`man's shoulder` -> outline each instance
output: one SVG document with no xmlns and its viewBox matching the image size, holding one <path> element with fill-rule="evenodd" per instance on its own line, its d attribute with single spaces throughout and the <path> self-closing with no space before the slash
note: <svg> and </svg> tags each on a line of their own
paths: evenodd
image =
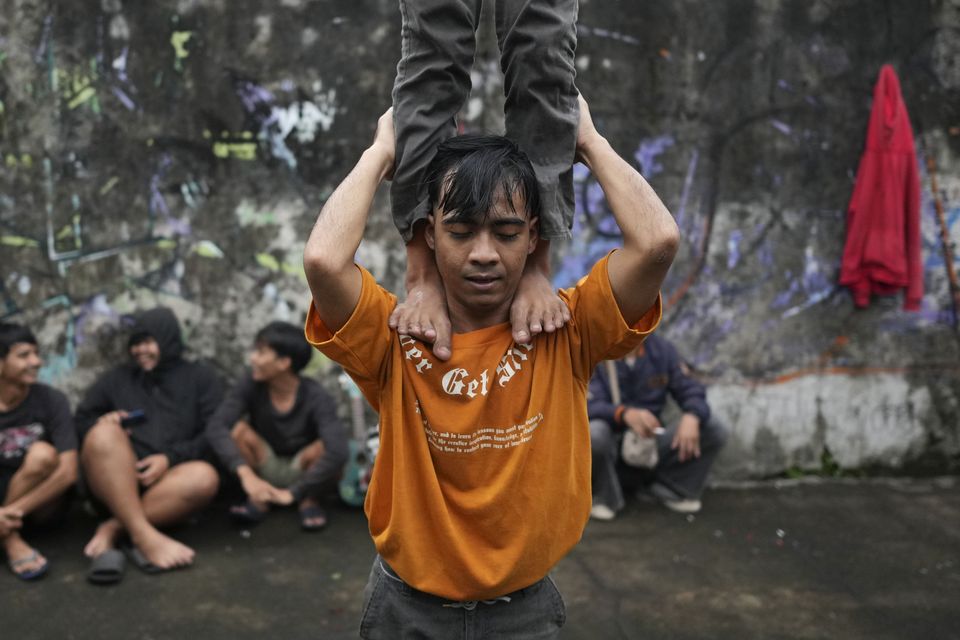
<svg viewBox="0 0 960 640">
<path fill-rule="evenodd" d="M 32 384 L 30 398 L 35 402 L 51 407 L 58 405 L 70 405 L 66 395 L 62 391 L 44 383 L 38 383 Z"/>
<path fill-rule="evenodd" d="M 310 304 L 305 325 L 305 337 L 309 343 L 335 361 L 340 362 L 338 358 L 330 354 L 339 352 L 338 343 L 345 343 L 356 347 L 360 342 L 369 344 L 370 339 L 378 332 L 371 332 L 369 327 L 378 327 L 382 333 L 375 338 L 397 333 L 387 325 L 386 319 L 396 306 L 397 296 L 378 282 L 369 270 L 359 264 L 355 264 L 361 274 L 362 284 L 359 298 L 349 317 L 338 330 L 332 331 L 324 324 L 315 303 Z"/>
<path fill-rule="evenodd" d="M 330 400 L 331 397 L 327 390 L 321 382 L 312 377 L 300 375 L 301 395 L 306 402 L 324 402 Z"/>
<path fill-rule="evenodd" d="M 136 375 L 137 367 L 130 363 L 122 363 L 111 366 L 99 374 L 95 380 L 95 385 L 99 385 L 108 389 L 112 388 L 118 381 L 131 379 Z"/>
<path fill-rule="evenodd" d="M 192 360 L 182 359 L 177 362 L 175 366 L 171 368 L 171 372 L 175 371 L 178 373 L 188 372 L 192 375 L 198 378 L 205 379 L 219 380 L 219 375 L 214 367 L 204 360 Z"/>
</svg>

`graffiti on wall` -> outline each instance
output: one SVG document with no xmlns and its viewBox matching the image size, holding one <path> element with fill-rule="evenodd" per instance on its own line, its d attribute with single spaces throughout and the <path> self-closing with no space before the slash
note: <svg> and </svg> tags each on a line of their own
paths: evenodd
<svg viewBox="0 0 960 640">
<path fill-rule="evenodd" d="M 49 4 L 28 0 L 18 4 L 0 46 L 0 317 L 29 323 L 40 336 L 46 356 L 44 377 L 75 395 L 111 360 L 125 313 L 160 303 L 175 307 L 194 351 L 234 375 L 253 331 L 272 318 L 299 321 L 308 304 L 299 253 L 317 211 L 363 149 L 388 98 L 397 62 L 382 53 L 401 50 L 396 3 L 349 6 L 317 0 L 229 10 L 219 1 L 133 3 L 105 0 Z M 790 388 L 800 403 L 815 404 L 820 387 L 802 380 L 841 380 L 837 394 L 866 372 L 890 377 L 901 398 L 930 397 L 922 411 L 955 415 L 957 343 L 942 250 L 925 168 L 922 233 L 926 292 L 921 313 L 902 312 L 898 299 L 876 299 L 866 311 L 853 310 L 848 292 L 836 285 L 847 204 L 866 129 L 871 91 L 880 63 L 896 63 L 923 155 L 936 155 L 954 259 L 960 262 L 960 180 L 956 179 L 960 141 L 960 81 L 951 62 L 960 54 L 933 8 L 901 21 L 861 0 L 834 7 L 825 3 L 696 3 L 692 1 L 645 6 L 626 14 L 602 3 L 583 4 L 580 12 L 577 78 L 602 133 L 656 188 L 681 227 L 682 247 L 662 289 L 667 309 L 662 329 L 706 378 L 740 391 L 745 400 L 756 385 Z M 576 207 L 572 240 L 555 246 L 555 282 L 568 287 L 621 240 L 596 178 L 580 164 L 575 169 Z M 468 130 L 502 128 L 502 79 L 495 34 L 489 24 L 473 73 L 474 92 L 462 111 Z M 403 254 L 381 196 L 358 255 L 390 287 L 402 282 Z M 790 448 L 789 426 L 762 424 L 777 412 L 742 412 L 745 438 L 769 430 Z M 947 390 L 925 393 L 945 372 L 951 375 Z M 878 15 L 885 27 L 871 30 L 863 21 Z M 885 31 L 887 42 L 864 36 Z"/>
</svg>

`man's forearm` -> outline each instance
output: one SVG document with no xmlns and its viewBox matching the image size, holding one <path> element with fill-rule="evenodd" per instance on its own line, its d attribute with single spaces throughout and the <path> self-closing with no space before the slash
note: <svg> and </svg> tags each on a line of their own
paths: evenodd
<svg viewBox="0 0 960 640">
<path fill-rule="evenodd" d="M 7 506 L 20 510 L 25 514 L 29 514 L 60 496 L 67 489 L 77 481 L 77 456 L 76 451 L 59 453 L 59 464 L 54 472 L 33 489 Z"/>
<path fill-rule="evenodd" d="M 584 135 L 578 145 L 579 157 L 591 170 L 603 189 L 608 204 L 622 233 L 624 241 L 623 249 L 614 253 L 608 262 L 608 273 L 612 290 L 623 317 L 629 326 L 641 319 L 656 302 L 660 287 L 676 253 L 679 242 L 679 232 L 672 217 L 646 180 L 614 151 L 607 141 L 595 131 Z"/>
<path fill-rule="evenodd" d="M 600 183 L 609 206 L 623 235 L 625 250 L 638 252 L 654 263 L 671 262 L 678 238 L 678 230 L 673 218 L 653 189 L 641 175 L 615 152 L 605 138 L 596 134 L 580 149 L 580 157 Z"/>
<path fill-rule="evenodd" d="M 368 216 L 377 188 L 392 167 L 391 158 L 374 146 L 366 150 L 355 167 L 334 192 L 324 205 L 307 242 L 304 254 L 305 265 L 346 268 L 352 266 L 355 253 L 362 239 Z"/>
<path fill-rule="evenodd" d="M 358 302 L 362 285 L 361 277 L 353 263 L 356 251 L 360 244 L 377 187 L 393 170 L 392 148 L 376 141 L 363 155 L 355 167 L 326 202 L 319 215 L 304 250 L 304 270 L 313 296 L 315 308 L 328 330 L 337 331 L 347 322 Z"/>
</svg>

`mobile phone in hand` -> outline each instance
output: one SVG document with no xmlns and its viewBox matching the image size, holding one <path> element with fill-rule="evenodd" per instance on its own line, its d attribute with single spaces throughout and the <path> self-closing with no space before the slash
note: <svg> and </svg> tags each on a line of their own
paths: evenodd
<svg viewBox="0 0 960 640">
<path fill-rule="evenodd" d="M 120 424 L 124 427 L 129 427 L 141 424 L 146 421 L 146 415 L 144 411 L 140 409 L 136 409 L 129 411 L 125 417 L 121 418 Z"/>
</svg>

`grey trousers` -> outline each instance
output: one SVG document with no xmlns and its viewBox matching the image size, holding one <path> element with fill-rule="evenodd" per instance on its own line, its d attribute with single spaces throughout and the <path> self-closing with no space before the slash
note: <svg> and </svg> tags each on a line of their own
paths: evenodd
<svg viewBox="0 0 960 640">
<path fill-rule="evenodd" d="M 659 462 L 653 472 L 654 479 L 683 497 L 696 499 L 700 497 L 710 469 L 717 455 L 725 443 L 728 436 L 728 429 L 713 417 L 700 426 L 700 440 L 701 456 L 680 463 L 678 451 L 670 447 L 676 432 L 677 423 L 666 429 L 664 433 L 656 436 Z M 592 453 L 592 491 L 594 504 L 604 504 L 617 512 L 625 506 L 623 491 L 617 469 L 620 458 L 620 437 L 606 420 L 591 420 L 590 424 Z"/>
<path fill-rule="evenodd" d="M 501 639 L 522 640 L 556 639 L 566 618 L 565 603 L 549 575 L 530 586 L 492 601 L 477 601 L 455 602 L 416 590 L 403 582 L 378 555 L 374 561 L 369 580 L 364 592 L 364 602 L 359 636 L 365 640 L 410 640 L 414 639 L 463 640 Z"/>
<path fill-rule="evenodd" d="M 577 0 L 495 0 L 496 29 L 504 78 L 506 136 L 516 142 L 529 157 L 537 175 L 542 205 L 540 235 L 546 238 L 569 237 L 574 207 L 572 173 L 579 116 L 575 71 Z M 394 222 L 407 243 L 412 237 L 415 223 L 429 214 L 428 190 L 422 179 L 439 143 L 456 134 L 456 115 L 469 96 L 481 0 L 400 0 L 402 49 L 393 91 L 396 150 L 395 170 L 390 192 Z"/>
</svg>

